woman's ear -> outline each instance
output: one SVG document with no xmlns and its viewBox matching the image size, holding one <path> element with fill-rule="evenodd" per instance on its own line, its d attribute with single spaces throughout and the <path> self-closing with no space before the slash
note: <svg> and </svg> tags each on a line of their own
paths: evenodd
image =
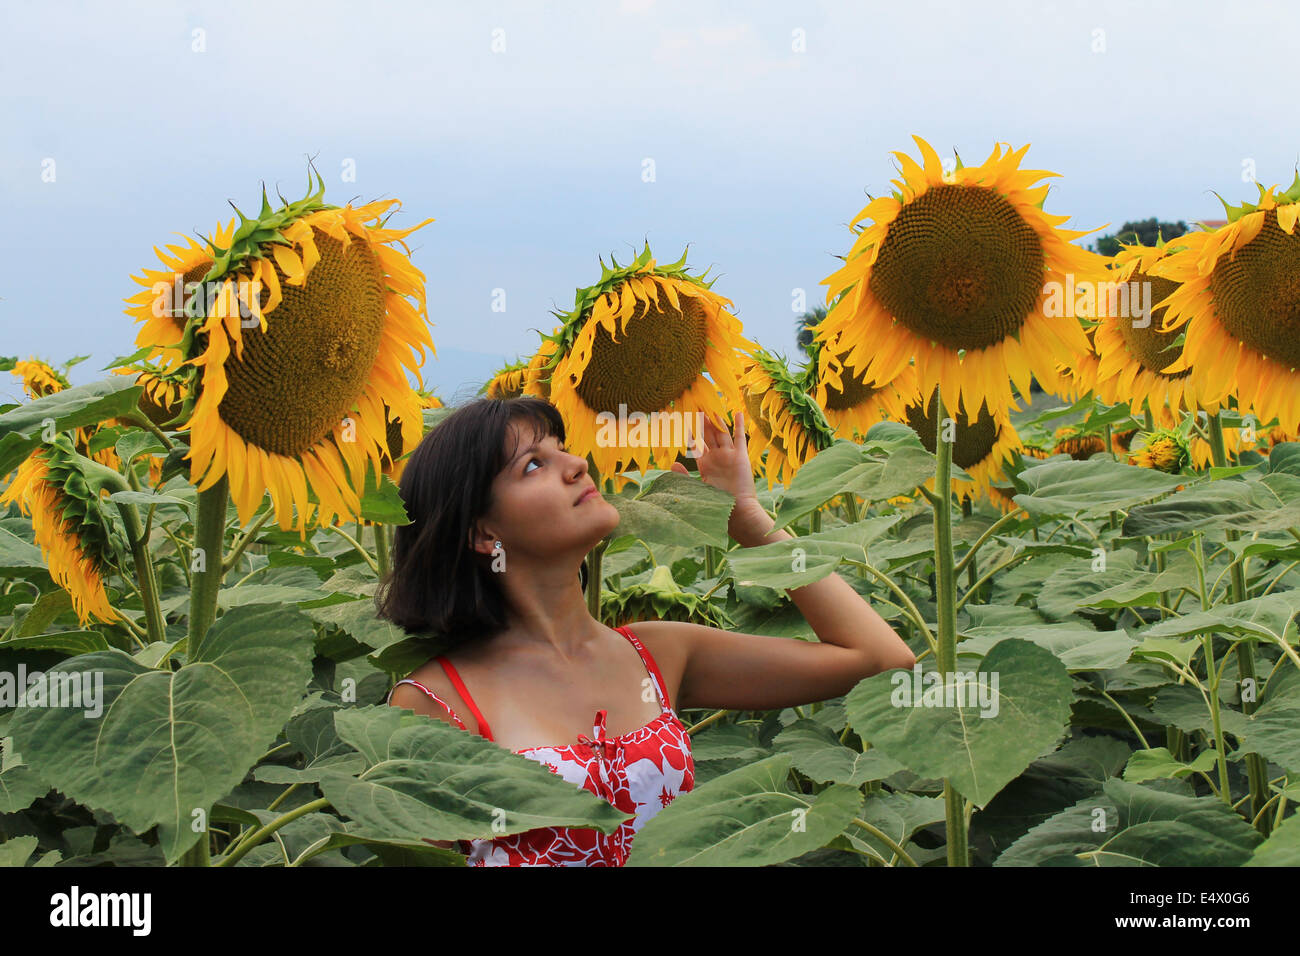
<svg viewBox="0 0 1300 956">
<path fill-rule="evenodd" d="M 478 521 L 470 528 L 468 544 L 470 550 L 490 556 L 495 548 L 495 538 L 483 530 Z"/>
</svg>

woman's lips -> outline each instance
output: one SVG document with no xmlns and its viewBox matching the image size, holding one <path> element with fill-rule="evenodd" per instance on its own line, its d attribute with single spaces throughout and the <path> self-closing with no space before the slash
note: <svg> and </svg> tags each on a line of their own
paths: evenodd
<svg viewBox="0 0 1300 956">
<path fill-rule="evenodd" d="M 579 501 L 575 505 L 579 505 L 593 497 L 598 496 L 598 491 L 594 486 L 580 497 Z"/>
</svg>

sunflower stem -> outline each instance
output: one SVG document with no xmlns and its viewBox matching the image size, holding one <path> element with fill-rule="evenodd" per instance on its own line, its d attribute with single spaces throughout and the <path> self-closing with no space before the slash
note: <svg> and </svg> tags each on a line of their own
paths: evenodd
<svg viewBox="0 0 1300 956">
<path fill-rule="evenodd" d="M 1266 838 L 1271 832 L 1271 819 L 1261 812 L 1268 797 L 1267 775 L 1264 760 L 1259 754 L 1251 753 L 1245 756 L 1251 795 L 1251 818 L 1255 820 L 1256 829 Z M 1238 683 L 1239 688 L 1247 681 L 1257 688 L 1258 684 L 1252 643 L 1243 642 L 1237 645 Z M 1221 467 L 1227 465 L 1221 417 L 1218 412 L 1208 417 L 1210 444 L 1215 465 Z M 1247 598 L 1245 575 L 1240 560 L 1233 560 L 1231 567 L 1231 603 L 1239 603 Z M 1251 700 L 1242 699 L 1242 711 L 1249 717 L 1256 710 L 1258 694 Z M 1225 534 L 1229 542 L 1236 542 L 1241 536 L 1235 529 L 1226 529 Z"/>
<path fill-rule="evenodd" d="M 956 592 L 951 527 L 951 472 L 952 446 L 945 438 L 945 409 L 940 388 L 936 386 L 936 463 L 934 521 L 935 534 L 936 598 L 938 625 L 936 664 L 946 680 L 955 672 L 955 643 Z M 965 799 L 948 780 L 944 780 L 944 794 L 946 813 L 947 857 L 949 866 L 965 867 L 969 866 Z"/>
<path fill-rule="evenodd" d="M 387 578 L 391 568 L 391 556 L 390 545 L 386 525 L 376 522 L 373 526 L 375 552 L 378 568 L 378 575 L 381 581 Z"/>
<path fill-rule="evenodd" d="M 273 509 L 268 507 L 267 511 L 258 517 L 246 533 L 242 535 L 223 562 L 223 573 L 227 573 L 235 567 L 245 551 L 255 538 L 257 533 L 273 515 Z"/>
<path fill-rule="evenodd" d="M 195 525 L 194 554 L 201 555 L 202 567 L 194 570 L 192 559 L 191 596 L 187 635 L 187 660 L 192 662 L 198 659 L 204 637 L 215 619 L 218 596 L 224 575 L 222 556 L 228 500 L 228 478 L 224 476 L 207 490 L 199 492 Z M 210 865 L 209 837 L 207 833 L 179 858 L 179 865 L 205 867 Z"/>
<path fill-rule="evenodd" d="M 123 520 L 126 533 L 132 551 L 136 575 L 146 620 L 147 633 L 150 644 L 165 640 L 165 624 L 159 604 L 156 574 L 136 505 L 128 503 L 118 503 L 118 510 Z"/>
<path fill-rule="evenodd" d="M 859 510 L 855 493 L 849 492 L 844 495 L 844 501 L 850 524 L 856 523 L 859 519 Z"/>
</svg>

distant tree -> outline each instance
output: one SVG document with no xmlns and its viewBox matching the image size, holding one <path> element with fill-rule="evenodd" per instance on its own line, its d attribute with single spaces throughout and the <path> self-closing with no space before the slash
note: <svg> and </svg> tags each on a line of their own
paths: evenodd
<svg viewBox="0 0 1300 956">
<path fill-rule="evenodd" d="M 1113 256 L 1119 251 L 1120 243 L 1155 246 L 1158 236 L 1166 241 L 1186 233 L 1188 229 L 1186 222 L 1161 222 L 1153 217 L 1145 220 L 1125 222 L 1118 232 L 1100 237 L 1092 245 L 1093 251 L 1106 256 Z"/>
<path fill-rule="evenodd" d="M 805 312 L 796 319 L 796 326 L 797 332 L 796 341 L 798 346 L 807 358 L 811 358 L 809 350 L 813 340 L 814 331 L 819 324 L 827 315 L 827 309 L 818 305 L 814 309 Z"/>
</svg>

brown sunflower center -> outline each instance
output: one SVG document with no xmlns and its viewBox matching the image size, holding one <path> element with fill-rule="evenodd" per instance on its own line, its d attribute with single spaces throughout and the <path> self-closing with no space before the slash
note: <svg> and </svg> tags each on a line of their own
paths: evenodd
<svg viewBox="0 0 1300 956">
<path fill-rule="evenodd" d="M 1266 213 L 1265 224 L 1256 237 L 1237 250 L 1235 257 L 1223 254 L 1211 275 L 1210 284 L 1215 312 L 1229 334 L 1289 369 L 1300 367 L 1300 230 L 1289 236 L 1277 225 L 1275 213 Z"/>
<path fill-rule="evenodd" d="M 303 286 L 291 286 L 276 265 L 283 299 L 268 316 L 265 334 L 255 327 L 243 330 L 243 361 L 231 356 L 224 367 L 230 384 L 220 406 L 221 419 L 243 439 L 267 451 L 294 458 L 325 438 L 349 413 L 364 390 L 380 346 L 386 312 L 384 275 L 377 257 L 366 242 L 353 240 L 347 247 L 320 230 L 312 228 L 320 257 Z"/>
<path fill-rule="evenodd" d="M 988 187 L 940 184 L 904 206 L 887 232 L 869 282 L 870 291 L 898 321 L 917 335 L 953 349 L 981 350 L 1016 334 L 1035 307 L 1043 287 L 1044 255 L 1040 238 L 1009 201 Z"/>
<path fill-rule="evenodd" d="M 625 405 L 628 413 L 638 411 L 648 414 L 667 409 L 691 387 L 703 372 L 708 341 L 707 312 L 697 298 L 679 295 L 680 309 L 674 308 L 656 284 L 657 310 L 651 317 L 645 302 L 639 299 L 617 343 L 603 326 L 596 329 L 590 358 L 576 391 L 589 408 L 618 415 L 620 403 Z"/>
<path fill-rule="evenodd" d="M 837 356 L 842 368 L 841 381 L 843 391 L 836 389 L 833 384 L 827 383 L 826 390 L 826 398 L 824 408 L 829 411 L 843 411 L 855 408 L 871 399 L 880 389 L 864 385 L 864 376 L 846 366 L 847 353 Z"/>
<path fill-rule="evenodd" d="M 1115 321 L 1129 353 L 1147 370 L 1158 373 L 1181 357 L 1182 347 L 1172 344 L 1186 327 L 1168 332 L 1160 331 L 1166 309 L 1162 307 L 1152 311 L 1149 324 L 1145 327 L 1134 327 L 1135 318 L 1119 317 Z M 1145 288 L 1144 283 L 1150 283 L 1151 304 L 1161 301 L 1177 289 L 1178 283 L 1172 280 L 1147 274 L 1137 271 L 1129 279 L 1130 289 L 1135 282 L 1140 290 Z M 1165 375 L 1175 379 L 1189 376 L 1191 369 Z"/>
<path fill-rule="evenodd" d="M 965 469 L 984 461 L 993 450 L 1000 432 L 1000 427 L 989 412 L 986 404 L 981 404 L 980 413 L 973 424 L 969 421 L 963 409 L 954 416 L 951 409 L 945 409 L 949 417 L 954 417 L 955 427 L 952 461 L 959 467 Z M 924 447 L 933 454 L 936 450 L 937 407 L 937 397 L 933 392 L 924 412 L 919 405 L 909 405 L 906 410 L 907 423 L 918 433 Z"/>
</svg>

